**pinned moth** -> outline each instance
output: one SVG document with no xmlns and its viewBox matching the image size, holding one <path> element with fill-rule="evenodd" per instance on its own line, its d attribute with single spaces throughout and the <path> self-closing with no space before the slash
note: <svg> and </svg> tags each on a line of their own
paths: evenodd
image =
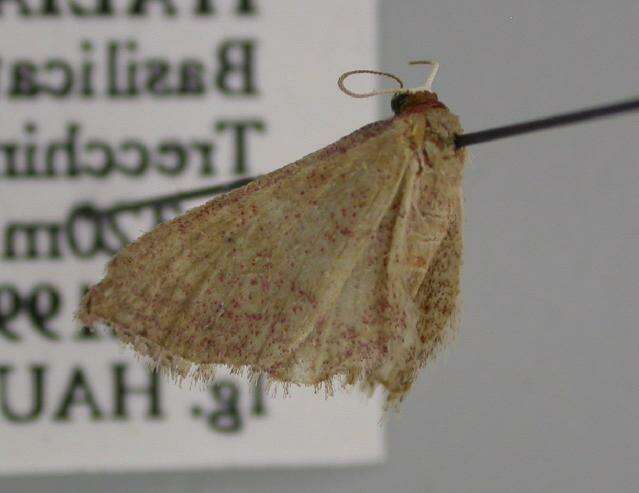
<svg viewBox="0 0 639 493">
<path fill-rule="evenodd" d="M 458 322 L 462 252 L 462 175 L 467 153 L 455 146 L 455 137 L 462 131 L 458 120 L 430 89 L 439 64 L 425 60 L 434 67 L 424 86 L 407 90 L 394 75 L 371 71 L 349 71 L 337 82 L 343 91 L 355 97 L 394 92 L 392 103 L 395 117 L 367 125 L 324 148 L 156 227 L 119 252 L 109 263 L 105 278 L 86 293 L 78 313 L 79 320 L 89 326 L 104 324 L 111 327 L 123 342 L 131 344 L 137 353 L 151 359 L 157 367 L 175 376 L 208 382 L 218 365 L 267 377 L 271 382 L 322 387 L 331 392 L 333 384 L 359 385 L 369 392 L 382 385 L 390 405 L 401 401 L 415 379 L 419 370 L 454 332 Z M 401 88 L 356 95 L 344 86 L 345 77 L 358 72 L 385 74 L 399 81 Z"/>
</svg>

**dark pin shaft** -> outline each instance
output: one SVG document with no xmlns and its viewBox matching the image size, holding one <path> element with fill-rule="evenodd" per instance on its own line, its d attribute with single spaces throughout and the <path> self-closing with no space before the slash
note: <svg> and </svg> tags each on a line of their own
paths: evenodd
<svg viewBox="0 0 639 493">
<path fill-rule="evenodd" d="M 512 136 L 570 124 L 635 110 L 639 109 L 639 99 L 632 99 L 634 100 L 619 102 L 604 106 L 586 109 L 558 115 L 500 127 L 497 127 L 477 132 L 467 133 L 456 136 L 455 143 L 458 148 Z"/>
<path fill-rule="evenodd" d="M 125 202 L 121 202 L 106 210 L 105 213 L 114 215 L 121 212 L 138 210 L 150 206 L 156 206 L 176 203 L 185 200 L 212 196 L 220 193 L 227 192 L 240 187 L 254 180 L 256 177 L 243 178 L 224 184 L 211 186 L 152 198 L 138 201 Z"/>
<path fill-rule="evenodd" d="M 512 136 L 575 123 L 631 111 L 639 109 L 639 99 L 633 99 L 604 106 L 587 109 L 529 121 L 456 136 L 455 143 L 458 148 Z M 188 199 L 212 196 L 219 193 L 227 192 L 240 187 L 252 181 L 255 178 L 243 178 L 226 184 L 207 187 L 139 201 L 125 202 L 120 203 L 105 211 L 108 214 L 115 214 L 119 212 L 138 210 L 144 207 L 170 204 Z"/>
</svg>

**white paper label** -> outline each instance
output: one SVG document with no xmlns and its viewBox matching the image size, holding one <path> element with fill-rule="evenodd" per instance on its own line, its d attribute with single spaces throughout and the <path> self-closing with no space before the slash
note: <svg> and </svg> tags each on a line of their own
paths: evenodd
<svg viewBox="0 0 639 493">
<path fill-rule="evenodd" d="M 289 398 L 272 398 L 259 385 L 251 386 L 238 376 L 220 375 L 207 391 L 184 390 L 148 371 L 108 334 L 95 334 L 74 324 L 72 317 L 85 287 L 99 279 L 111 254 L 155 224 L 207 199 L 125 209 L 133 203 L 267 172 L 302 157 L 375 119 L 375 101 L 353 101 L 336 90 L 339 73 L 356 67 L 376 67 L 375 3 L 363 0 L 310 2 L 241 0 L 129 1 L 0 0 L 0 473 L 17 473 L 223 467 L 278 464 L 361 463 L 381 460 L 383 453 L 380 402 L 355 392 L 328 398 L 306 390 L 294 390 Z M 112 222 L 105 221 L 103 211 L 115 211 Z"/>
</svg>

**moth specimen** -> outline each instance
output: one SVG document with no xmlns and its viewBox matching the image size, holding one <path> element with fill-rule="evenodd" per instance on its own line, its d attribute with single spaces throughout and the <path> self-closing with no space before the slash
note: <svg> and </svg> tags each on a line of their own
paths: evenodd
<svg viewBox="0 0 639 493">
<path fill-rule="evenodd" d="M 413 90 L 397 89 L 392 102 L 395 117 L 368 125 L 322 149 L 156 227 L 119 252 L 109 263 L 105 278 L 87 292 L 77 316 L 86 326 L 105 324 L 134 349 L 174 376 L 208 381 L 220 364 L 277 382 L 331 388 L 334 383 L 357 384 L 368 390 L 383 385 L 390 405 L 401 400 L 413 383 L 419 370 L 453 333 L 458 321 L 462 249 L 462 174 L 467 152 L 455 146 L 454 136 L 463 132 L 457 119 L 430 89 L 437 65 L 424 86 Z"/>
</svg>

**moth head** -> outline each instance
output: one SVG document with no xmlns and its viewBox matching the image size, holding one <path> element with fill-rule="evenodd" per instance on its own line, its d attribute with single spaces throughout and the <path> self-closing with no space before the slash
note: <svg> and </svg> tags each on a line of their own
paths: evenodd
<svg viewBox="0 0 639 493">
<path fill-rule="evenodd" d="M 400 92 L 394 95 L 391 101 L 391 108 L 396 116 L 411 110 L 418 110 L 433 107 L 445 108 L 445 106 L 439 101 L 436 93 L 424 90 L 422 91 L 410 91 Z"/>
</svg>

